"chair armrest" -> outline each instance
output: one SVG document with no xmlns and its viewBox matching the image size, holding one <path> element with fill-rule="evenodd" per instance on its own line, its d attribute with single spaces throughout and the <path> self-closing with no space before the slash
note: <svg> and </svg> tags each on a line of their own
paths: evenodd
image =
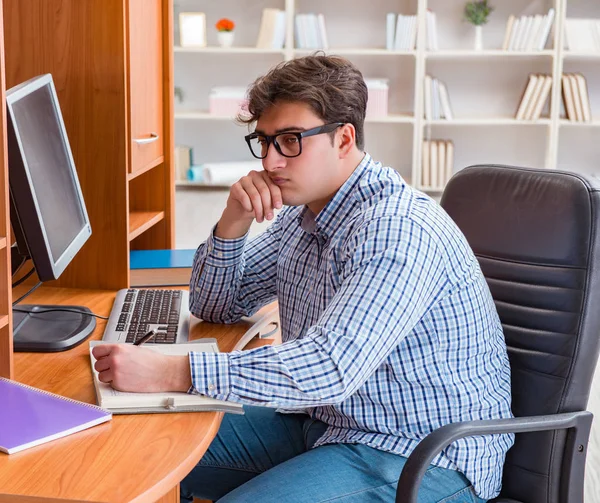
<svg viewBox="0 0 600 503">
<path fill-rule="evenodd" d="M 572 430 L 572 434 L 568 435 L 565 450 L 565 456 L 571 456 L 566 460 L 565 471 L 569 476 L 569 501 L 583 501 L 583 476 L 585 465 L 585 452 L 589 436 L 593 415 L 586 411 L 580 411 L 551 415 L 462 422 L 448 424 L 434 431 L 424 438 L 409 456 L 399 479 L 396 496 L 396 503 L 417 503 L 417 497 L 422 478 L 434 457 L 453 442 L 461 438 L 479 435 L 532 432 L 562 429 Z M 581 494 L 577 500 L 578 490 Z M 575 484 L 576 479 L 581 482 Z"/>
</svg>

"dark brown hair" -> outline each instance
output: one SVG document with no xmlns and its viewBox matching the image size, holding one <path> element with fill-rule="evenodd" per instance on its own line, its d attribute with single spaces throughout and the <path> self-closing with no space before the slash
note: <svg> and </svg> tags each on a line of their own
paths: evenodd
<svg viewBox="0 0 600 503">
<path fill-rule="evenodd" d="M 239 114 L 238 121 L 247 125 L 256 122 L 266 110 L 278 101 L 303 103 L 309 105 L 315 114 L 327 123 L 340 122 L 353 124 L 356 131 L 356 144 L 359 149 L 364 149 L 364 123 L 368 93 L 362 74 L 351 62 L 342 57 L 315 54 L 281 63 L 272 69 L 265 75 L 257 79 L 250 87 L 248 95 L 249 100 L 248 109 L 249 115 Z"/>
</svg>

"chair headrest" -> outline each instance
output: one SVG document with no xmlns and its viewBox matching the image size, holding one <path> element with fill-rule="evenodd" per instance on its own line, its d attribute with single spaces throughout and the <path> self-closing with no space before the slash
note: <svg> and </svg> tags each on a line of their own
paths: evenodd
<svg viewBox="0 0 600 503">
<path fill-rule="evenodd" d="M 463 169 L 450 180 L 442 196 L 441 204 L 461 229 L 477 255 L 525 263 L 579 267 L 588 266 L 592 236 L 593 216 L 597 211 L 600 180 L 567 172 L 494 165 L 478 165 Z"/>
</svg>

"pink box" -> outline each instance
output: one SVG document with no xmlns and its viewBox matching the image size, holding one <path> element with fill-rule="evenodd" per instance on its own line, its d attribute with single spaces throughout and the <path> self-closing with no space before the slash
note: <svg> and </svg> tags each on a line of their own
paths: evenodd
<svg viewBox="0 0 600 503">
<path fill-rule="evenodd" d="M 212 88 L 209 96 L 209 113 L 214 115 L 223 116 L 236 116 L 239 112 L 247 110 L 247 106 L 248 102 L 246 96 L 246 88 L 236 88 L 220 87 L 220 88 Z"/>
<path fill-rule="evenodd" d="M 366 113 L 366 118 L 385 117 L 388 115 L 388 100 L 389 88 L 387 79 L 364 79 L 368 89 L 368 99 Z"/>
</svg>

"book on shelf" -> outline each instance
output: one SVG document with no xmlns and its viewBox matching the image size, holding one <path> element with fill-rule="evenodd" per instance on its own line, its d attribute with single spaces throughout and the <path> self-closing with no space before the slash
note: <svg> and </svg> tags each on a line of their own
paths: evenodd
<svg viewBox="0 0 600 503">
<path fill-rule="evenodd" d="M 107 343 L 103 341 L 90 341 L 90 360 L 97 400 L 98 404 L 103 408 L 117 414 L 165 413 L 174 412 L 215 411 L 243 414 L 243 406 L 238 403 L 216 399 L 202 395 L 181 392 L 139 393 L 117 391 L 108 384 L 100 381 L 97 372 L 94 367 L 96 360 L 91 352 L 95 346 Z M 164 355 L 179 356 L 186 356 L 191 352 L 219 352 L 216 339 L 199 339 L 188 343 L 163 345 L 155 344 L 148 344 L 144 347 Z"/>
<path fill-rule="evenodd" d="M 592 52 L 600 52 L 600 19 L 589 19 L 567 18 L 565 21 L 565 27 L 564 31 L 566 48 L 571 51 Z"/>
<path fill-rule="evenodd" d="M 329 46 L 325 22 L 325 18 L 323 14 L 308 13 L 306 14 L 296 14 L 295 23 L 296 47 L 300 49 L 320 49 L 327 50 Z"/>
<path fill-rule="evenodd" d="M 366 112 L 366 118 L 386 117 L 388 113 L 389 82 L 388 79 L 382 78 L 366 78 L 364 79 L 368 92 L 368 96 Z"/>
<path fill-rule="evenodd" d="M 554 22 L 555 14 L 555 10 L 551 7 L 548 12 L 544 15 L 539 14 L 535 15 L 524 15 L 517 18 L 513 15 L 510 15 L 507 21 L 502 50 L 509 51 L 542 51 L 546 45 Z"/>
<path fill-rule="evenodd" d="M 424 102 L 425 120 L 438 120 L 442 119 L 453 120 L 453 114 L 448 91 L 445 83 L 436 78 L 426 75 L 424 81 Z"/>
<path fill-rule="evenodd" d="M 200 182 L 206 185 L 219 186 L 231 186 L 241 178 L 246 175 L 252 170 L 259 171 L 263 169 L 261 160 L 254 160 L 252 161 L 240 161 L 218 162 L 205 163 L 192 166 L 188 173 L 188 180 L 194 182 Z"/>
<path fill-rule="evenodd" d="M 553 80 L 551 75 L 539 74 L 530 74 L 515 115 L 515 120 L 535 120 L 539 119 L 544 108 L 549 98 Z"/>
<path fill-rule="evenodd" d="M 211 115 L 235 117 L 239 113 L 247 111 L 248 100 L 246 87 L 236 86 L 217 86 L 211 88 L 209 94 L 209 112 Z"/>
<path fill-rule="evenodd" d="M 286 14 L 284 10 L 273 8 L 266 8 L 262 10 L 262 15 L 256 47 L 260 49 L 281 49 L 285 46 L 286 30 Z"/>
<path fill-rule="evenodd" d="M 580 73 L 564 73 L 561 80 L 563 104 L 567 120 L 577 122 L 592 122 L 592 117 L 591 108 L 588 90 L 587 82 L 584 76 Z"/>
<path fill-rule="evenodd" d="M 192 149 L 190 146 L 182 145 L 176 145 L 174 151 L 174 158 L 173 156 L 175 175 L 177 180 L 186 180 L 188 171 L 192 164 Z"/>
<path fill-rule="evenodd" d="M 453 172 L 454 156 L 454 146 L 452 141 L 448 140 L 424 140 L 422 146 L 422 153 L 421 186 L 423 189 L 436 190 L 442 190 L 448 182 L 451 177 Z"/>
<path fill-rule="evenodd" d="M 152 286 L 185 286 L 189 285 L 192 269 L 193 260 L 196 249 L 159 249 L 155 250 L 130 250 L 130 284 L 133 287 Z"/>
<path fill-rule="evenodd" d="M 67 436 L 110 420 L 113 417 L 111 413 L 97 406 L 68 398 L 14 381 L 0 377 L 0 451 L 11 454 Z"/>
<path fill-rule="evenodd" d="M 435 51 L 439 50 L 438 38 L 437 29 L 437 19 L 435 13 L 429 9 L 427 9 L 426 14 L 426 34 L 427 50 L 431 51 Z"/>
<path fill-rule="evenodd" d="M 386 47 L 388 50 L 405 51 L 416 49 L 417 29 L 417 15 L 405 15 L 392 13 L 388 13 L 386 19 Z"/>
</svg>

